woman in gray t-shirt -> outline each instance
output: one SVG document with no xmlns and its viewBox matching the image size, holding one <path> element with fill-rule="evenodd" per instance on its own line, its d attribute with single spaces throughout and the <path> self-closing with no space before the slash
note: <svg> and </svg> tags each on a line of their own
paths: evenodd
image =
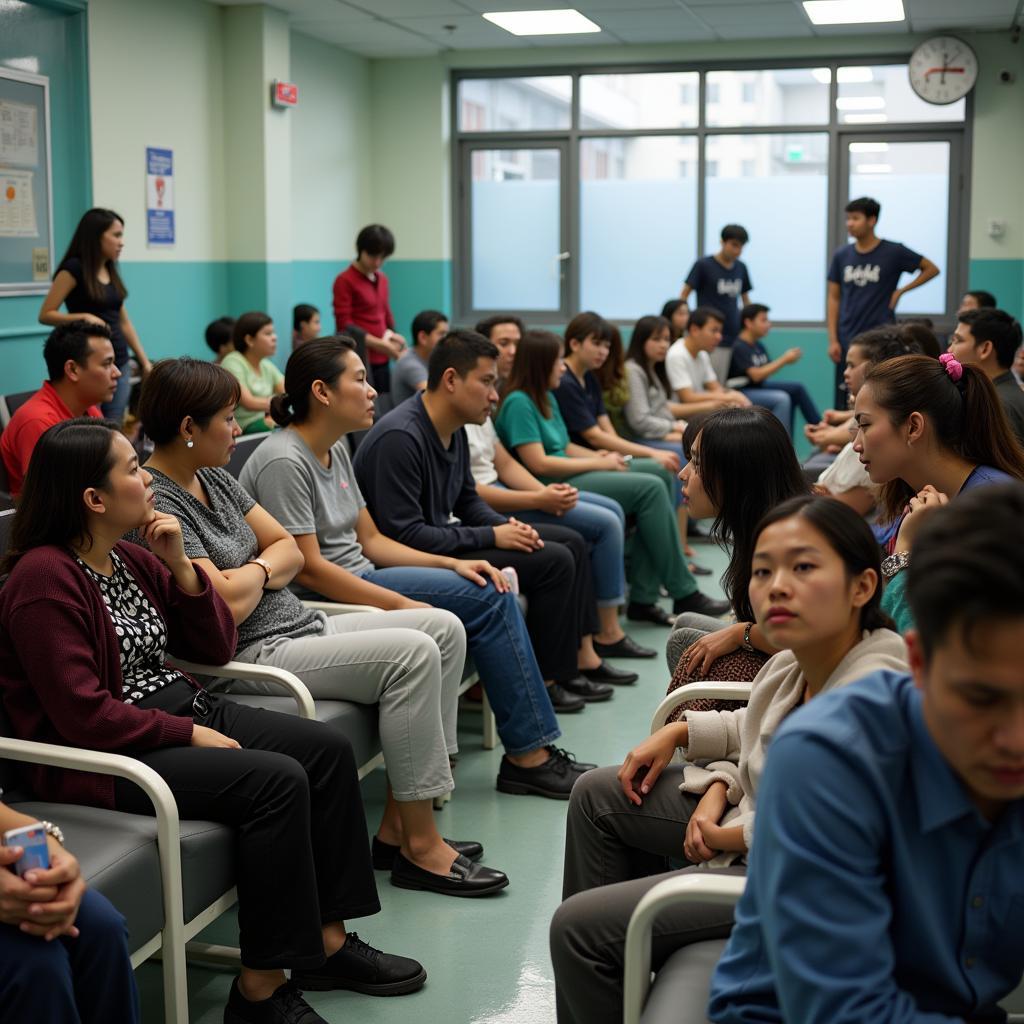
<svg viewBox="0 0 1024 1024">
<path fill-rule="evenodd" d="M 287 669 L 301 678 L 315 697 L 379 705 L 381 741 L 389 777 L 389 799 L 381 829 L 399 842 L 378 850 L 378 861 L 394 861 L 396 884 L 459 895 L 483 895 L 507 886 L 506 875 L 472 862 L 483 850 L 478 843 L 449 845 L 438 835 L 432 812 L 433 799 L 453 789 L 449 757 L 456 749 L 457 695 L 466 649 L 465 630 L 453 614 L 431 609 L 332 616 L 308 609 L 287 587 L 303 565 L 303 557 L 291 535 L 223 470 L 240 432 L 233 415 L 238 385 L 230 374 L 214 364 L 182 359 L 160 361 L 147 379 L 140 402 L 140 420 L 156 448 L 148 464 L 158 508 L 180 519 L 186 556 L 205 571 L 230 608 L 239 630 L 238 660 Z M 232 683 L 234 691 L 261 692 L 252 683 Z"/>
</svg>

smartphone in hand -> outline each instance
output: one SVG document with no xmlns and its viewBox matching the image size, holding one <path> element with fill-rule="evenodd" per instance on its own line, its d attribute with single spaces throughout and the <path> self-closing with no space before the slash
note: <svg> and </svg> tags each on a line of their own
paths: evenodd
<svg viewBox="0 0 1024 1024">
<path fill-rule="evenodd" d="M 5 832 L 2 838 L 3 846 L 20 846 L 23 850 L 23 855 L 11 866 L 20 877 L 32 870 L 40 869 L 45 870 L 50 867 L 49 848 L 47 842 L 47 834 L 41 824 L 36 823 Z"/>
</svg>

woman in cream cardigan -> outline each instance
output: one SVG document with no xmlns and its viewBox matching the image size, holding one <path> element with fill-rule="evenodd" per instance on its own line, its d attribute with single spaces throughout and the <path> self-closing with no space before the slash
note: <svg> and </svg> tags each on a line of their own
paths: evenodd
<svg viewBox="0 0 1024 1024">
<path fill-rule="evenodd" d="M 827 498 L 800 496 L 787 500 L 765 516 L 756 530 L 749 595 L 758 625 L 779 653 L 769 659 L 755 679 L 749 705 L 735 712 L 687 712 L 682 721 L 663 727 L 629 752 L 622 766 L 597 769 L 583 776 L 573 791 L 568 815 L 562 903 L 550 929 L 559 1024 L 613 1022 L 621 1016 L 622 958 L 628 921 L 639 899 L 663 878 L 671 860 L 689 860 L 689 870 L 743 871 L 751 837 L 757 789 L 771 735 L 789 713 L 818 694 L 883 669 L 906 671 L 905 647 L 881 609 L 879 550 L 867 524 L 850 508 Z M 672 952 L 690 942 L 729 935 L 732 909 L 691 905 L 660 916 L 653 935 L 653 969 L 657 969 Z M 678 750 L 685 758 L 683 764 L 671 764 Z"/>
</svg>

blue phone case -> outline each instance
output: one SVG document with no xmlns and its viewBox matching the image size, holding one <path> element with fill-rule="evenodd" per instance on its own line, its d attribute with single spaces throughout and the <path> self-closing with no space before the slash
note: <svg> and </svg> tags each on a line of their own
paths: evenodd
<svg viewBox="0 0 1024 1024">
<path fill-rule="evenodd" d="M 23 833 L 19 836 L 15 844 L 23 848 L 23 854 L 13 866 L 16 873 L 21 877 L 30 870 L 39 869 L 46 869 L 50 868 L 49 849 L 47 843 L 47 834 L 43 828 L 39 827 Z"/>
</svg>

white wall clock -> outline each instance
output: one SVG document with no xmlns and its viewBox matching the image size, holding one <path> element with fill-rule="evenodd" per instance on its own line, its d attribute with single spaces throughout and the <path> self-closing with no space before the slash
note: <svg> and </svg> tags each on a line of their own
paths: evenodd
<svg viewBox="0 0 1024 1024">
<path fill-rule="evenodd" d="M 917 46 L 910 59 L 908 68 L 911 86 L 917 95 L 927 102 L 940 105 L 951 104 L 963 98 L 975 85 L 978 74 L 978 59 L 971 47 L 960 39 L 952 36 L 936 36 L 924 41 Z"/>
</svg>

